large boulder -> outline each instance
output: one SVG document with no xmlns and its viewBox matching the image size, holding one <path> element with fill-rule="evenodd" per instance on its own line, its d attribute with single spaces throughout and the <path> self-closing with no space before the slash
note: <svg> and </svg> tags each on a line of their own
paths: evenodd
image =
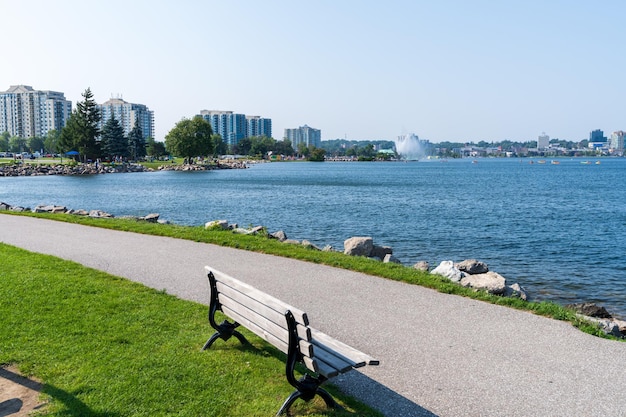
<svg viewBox="0 0 626 417">
<path fill-rule="evenodd" d="M 525 301 L 529 300 L 528 299 L 528 295 L 525 289 L 517 283 L 515 283 L 511 285 L 506 287 L 504 295 L 507 297 L 514 297 L 519 298 Z"/>
<path fill-rule="evenodd" d="M 373 238 L 369 237 L 352 237 L 344 241 L 344 254 L 354 256 L 363 256 L 367 257 L 371 256 L 372 251 L 374 247 Z"/>
<path fill-rule="evenodd" d="M 141 220 L 152 223 L 157 223 L 157 222 L 159 219 L 160 215 L 157 213 L 151 213 L 139 219 Z"/>
<path fill-rule="evenodd" d="M 467 275 L 461 279 L 460 284 L 463 286 L 487 291 L 492 294 L 504 294 L 506 290 L 506 278 L 495 272 L 491 271 L 483 274 Z"/>
<path fill-rule="evenodd" d="M 229 229 L 229 225 L 227 220 L 216 220 L 205 223 L 205 229 L 220 229 L 225 230 Z"/>
<path fill-rule="evenodd" d="M 288 239 L 288 238 L 285 232 L 281 230 L 279 230 L 269 235 L 270 238 L 274 238 L 282 242 L 283 242 Z"/>
<path fill-rule="evenodd" d="M 566 307 L 574 310 L 578 313 L 590 317 L 600 318 L 604 318 L 608 319 L 613 317 L 604 307 L 599 306 L 594 303 L 576 303 L 566 305 Z"/>
<path fill-rule="evenodd" d="M 392 248 L 388 246 L 384 246 L 374 245 L 372 250 L 369 256 L 372 257 L 378 258 L 382 260 L 384 260 L 387 255 L 391 255 L 393 254 L 393 250 Z"/>
<path fill-rule="evenodd" d="M 465 272 L 468 274 L 483 274 L 489 272 L 489 268 L 485 263 L 478 261 L 474 259 L 468 259 L 461 262 L 455 264 L 455 267 L 461 271 Z"/>
<path fill-rule="evenodd" d="M 430 267 L 430 265 L 428 261 L 418 261 L 417 263 L 413 265 L 413 268 L 422 271 L 428 271 Z"/>
<path fill-rule="evenodd" d="M 453 261 L 442 261 L 436 268 L 431 271 L 432 274 L 440 275 L 454 282 L 458 282 L 467 275 L 466 273 L 461 271 L 455 267 Z"/>
</svg>

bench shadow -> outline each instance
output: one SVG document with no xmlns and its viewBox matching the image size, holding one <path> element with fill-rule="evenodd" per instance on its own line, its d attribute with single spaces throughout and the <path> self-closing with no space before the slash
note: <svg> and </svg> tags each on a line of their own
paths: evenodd
<svg viewBox="0 0 626 417">
<path fill-rule="evenodd" d="M 332 378 L 326 382 L 335 387 L 342 393 L 350 396 L 382 413 L 384 416 L 421 417 L 439 417 L 439 416 L 417 404 L 367 376 L 356 370 Z M 244 345 L 234 341 L 237 343 L 228 347 L 263 356 L 272 356 L 277 358 L 284 362 L 286 355 L 276 348 L 270 345 L 265 344 L 258 346 L 251 344 Z M 298 371 L 305 372 L 304 366 L 298 366 Z"/>
<path fill-rule="evenodd" d="M 8 369 L 0 367 L 0 377 L 33 390 L 41 392 L 65 404 L 66 408 L 63 412 L 63 416 L 88 417 L 121 417 L 120 413 L 102 412 L 95 412 L 77 398 L 75 394 L 66 391 L 49 384 L 38 382 L 23 376 Z M 4 411 L 0 413 L 0 417 L 10 416 L 12 410 L 19 406 L 14 412 L 20 411 L 22 405 L 22 401 L 16 398 L 0 403 L 7 407 L 8 415 Z M 84 388 L 79 391 L 84 392 Z"/>
<path fill-rule="evenodd" d="M 366 404 L 387 416 L 420 417 L 438 417 L 437 415 L 363 374 L 357 371 L 352 371 L 329 380 L 329 383 L 338 388 L 341 392 L 351 396 Z"/>
</svg>

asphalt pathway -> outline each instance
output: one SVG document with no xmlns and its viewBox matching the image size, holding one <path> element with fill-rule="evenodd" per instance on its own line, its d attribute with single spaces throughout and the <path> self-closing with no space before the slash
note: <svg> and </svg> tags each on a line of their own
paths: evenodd
<svg viewBox="0 0 626 417">
<path fill-rule="evenodd" d="M 569 324 L 510 309 L 452 295 L 441 294 L 428 289 L 325 266 L 202 243 L 109 230 L 18 216 L 0 215 L 0 241 L 35 252 L 49 254 L 130 279 L 183 298 L 208 304 L 208 288 L 203 267 L 208 265 L 248 283 L 307 312 L 313 326 L 379 359 L 380 366 L 363 368 L 332 380 L 343 390 L 390 416 L 436 416 L 447 417 L 488 416 L 626 416 L 626 343 L 606 340 L 583 334 Z M 207 336 L 212 333 L 207 323 Z"/>
</svg>

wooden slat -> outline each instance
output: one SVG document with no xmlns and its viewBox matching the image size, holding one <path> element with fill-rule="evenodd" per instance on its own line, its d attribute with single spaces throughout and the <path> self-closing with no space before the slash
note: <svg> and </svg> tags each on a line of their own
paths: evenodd
<svg viewBox="0 0 626 417">
<path fill-rule="evenodd" d="M 241 317 L 245 318 L 247 321 L 254 324 L 258 327 L 271 334 L 288 345 L 289 338 L 289 334 L 285 327 L 286 327 L 286 323 L 281 327 L 270 320 L 243 305 L 238 303 L 222 294 L 220 294 L 220 302 L 222 305 L 222 310 L 225 314 L 227 309 L 236 313 Z M 237 320 L 241 324 L 245 324 L 240 322 Z"/>
<path fill-rule="evenodd" d="M 339 374 L 340 373 L 344 373 L 348 371 L 352 368 L 366 365 L 364 362 L 358 363 L 350 361 L 345 358 L 335 355 L 333 351 L 326 350 L 321 346 L 313 342 L 313 346 L 314 359 L 318 360 L 337 370 Z"/>
<path fill-rule="evenodd" d="M 344 358 L 348 361 L 352 361 L 359 365 L 354 367 L 357 367 L 367 365 L 378 365 L 379 361 L 368 355 L 325 334 L 313 328 L 309 327 L 312 337 L 312 342 L 314 345 L 320 345 L 326 350 L 341 358 Z"/>
<path fill-rule="evenodd" d="M 279 300 L 245 283 L 216 270 L 208 266 L 205 266 L 205 271 L 213 273 L 217 281 L 224 283 L 242 293 L 246 294 L 251 298 L 255 299 L 279 312 L 285 312 L 289 309 L 296 318 L 296 321 L 305 325 L 309 324 L 308 318 L 305 312 Z"/>
<path fill-rule="evenodd" d="M 228 305 L 235 303 L 242 305 L 271 321 L 286 330 L 287 328 L 287 324 L 285 318 L 285 311 L 279 312 L 226 285 L 220 282 L 216 283 L 219 294 L 219 300 L 222 305 Z"/>
<path fill-rule="evenodd" d="M 312 371 L 321 374 L 327 378 L 331 378 L 339 374 L 338 370 L 317 359 L 305 358 L 304 363 L 307 368 Z"/>
<path fill-rule="evenodd" d="M 228 316 L 244 327 L 251 331 L 264 340 L 268 342 L 277 348 L 284 353 L 288 353 L 288 347 L 287 343 L 271 334 L 260 327 L 246 318 L 240 315 L 236 312 L 224 306 L 223 312 Z"/>
</svg>

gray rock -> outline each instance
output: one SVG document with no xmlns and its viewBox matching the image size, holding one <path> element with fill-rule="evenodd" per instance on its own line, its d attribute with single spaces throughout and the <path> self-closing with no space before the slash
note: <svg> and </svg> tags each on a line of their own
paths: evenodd
<svg viewBox="0 0 626 417">
<path fill-rule="evenodd" d="M 300 241 L 292 239 L 287 239 L 283 241 L 283 243 L 292 244 L 300 245 L 301 243 Z"/>
<path fill-rule="evenodd" d="M 251 234 L 257 234 L 265 230 L 265 227 L 263 226 L 257 226 L 250 229 Z"/>
<path fill-rule="evenodd" d="M 515 283 L 511 285 L 506 287 L 504 295 L 508 297 L 516 297 L 526 301 L 528 300 L 528 296 L 526 290 L 517 283 Z"/>
<path fill-rule="evenodd" d="M 6 211 L 4 210 L 10 210 L 11 206 L 9 204 L 2 202 L 0 202 L 0 210 Z"/>
<path fill-rule="evenodd" d="M 572 304 L 567 304 L 566 307 L 572 309 L 578 313 L 586 316 L 600 318 L 612 318 L 612 315 L 603 307 L 599 306 L 594 303 L 576 303 Z"/>
<path fill-rule="evenodd" d="M 227 220 L 216 220 L 205 223 L 205 229 L 211 229 L 220 228 L 226 231 L 229 227 L 228 222 Z"/>
<path fill-rule="evenodd" d="M 344 241 L 344 254 L 354 256 L 363 256 L 368 257 L 370 256 L 374 246 L 373 242 L 373 238 L 369 237 L 353 237 Z"/>
<path fill-rule="evenodd" d="M 460 284 L 463 286 L 487 291 L 492 294 L 504 294 L 506 287 L 506 279 L 495 272 L 491 271 L 483 274 L 467 275 L 461 279 Z"/>
<path fill-rule="evenodd" d="M 170 224 L 170 221 L 168 220 L 162 219 L 158 219 L 157 222 L 159 224 Z"/>
<path fill-rule="evenodd" d="M 469 259 L 455 264 L 455 267 L 461 271 L 465 272 L 469 274 L 483 274 L 489 272 L 489 268 L 485 263 L 478 261 L 474 259 Z"/>
<path fill-rule="evenodd" d="M 287 240 L 287 236 L 285 232 L 281 230 L 279 230 L 269 235 L 269 236 L 278 240 L 282 242 L 286 240 Z"/>
<path fill-rule="evenodd" d="M 301 245 L 309 249 L 321 251 L 322 250 L 311 242 L 307 240 L 302 240 Z"/>
<path fill-rule="evenodd" d="M 391 247 L 387 246 L 382 246 L 374 245 L 372 250 L 369 256 L 372 257 L 376 257 L 384 260 L 387 254 L 388 255 L 389 255 L 393 254 L 393 250 Z"/>
<path fill-rule="evenodd" d="M 333 252 L 334 250 L 334 248 L 330 245 L 325 245 L 322 249 L 323 252 Z"/>
<path fill-rule="evenodd" d="M 383 258 L 383 262 L 386 263 L 392 263 L 401 264 L 400 260 L 399 260 L 391 254 L 388 254 Z"/>
<path fill-rule="evenodd" d="M 155 223 L 158 221 L 160 215 L 157 213 L 152 213 L 140 218 L 146 222 Z"/>
<path fill-rule="evenodd" d="M 435 274 L 440 275 L 454 282 L 460 282 L 467 274 L 461 271 L 455 267 L 453 261 L 442 261 L 436 268 L 431 271 L 431 274 Z"/>
<path fill-rule="evenodd" d="M 429 262 L 425 261 L 418 261 L 417 263 L 413 265 L 413 268 L 422 271 L 428 271 L 430 268 Z"/>
</svg>

